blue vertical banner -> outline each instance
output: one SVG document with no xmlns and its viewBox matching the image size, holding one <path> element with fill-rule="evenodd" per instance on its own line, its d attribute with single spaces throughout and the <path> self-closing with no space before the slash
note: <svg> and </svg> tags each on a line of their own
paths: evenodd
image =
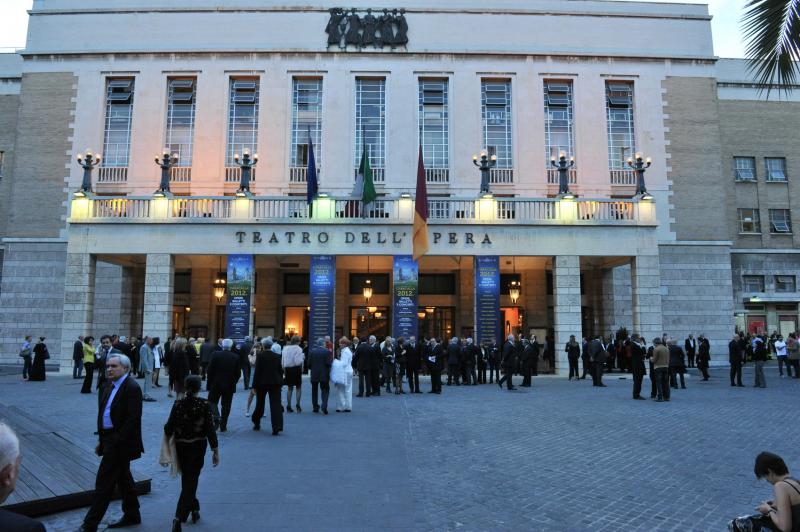
<svg viewBox="0 0 800 532">
<path fill-rule="evenodd" d="M 241 341 L 250 334 L 251 297 L 254 273 L 254 260 L 253 255 L 228 255 L 227 274 L 227 303 L 225 325 L 225 337 L 232 339 L 236 343 Z"/>
<path fill-rule="evenodd" d="M 335 297 L 336 256 L 328 255 L 313 255 L 310 262 L 310 308 L 309 329 L 307 337 L 310 346 L 313 346 L 317 338 L 323 338 L 328 335 L 334 341 Z"/>
<path fill-rule="evenodd" d="M 418 264 L 410 255 L 394 256 L 393 265 L 393 284 L 392 335 L 395 339 L 403 336 L 407 339 L 411 336 L 418 336 L 418 283 L 419 279 Z"/>
<path fill-rule="evenodd" d="M 475 341 L 479 344 L 485 340 L 491 341 L 494 337 L 498 343 L 502 344 L 500 309 L 500 268 L 498 256 L 475 256 L 474 261 L 474 271 L 475 279 L 474 283 L 475 295 L 474 299 Z"/>
</svg>

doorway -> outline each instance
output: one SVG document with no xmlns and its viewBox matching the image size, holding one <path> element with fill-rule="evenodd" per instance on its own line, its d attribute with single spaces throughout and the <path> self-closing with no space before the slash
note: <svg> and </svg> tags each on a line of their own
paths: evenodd
<svg viewBox="0 0 800 532">
<path fill-rule="evenodd" d="M 454 332 L 454 323 L 455 307 L 418 307 L 418 337 L 420 340 L 433 338 L 446 343 L 452 336 Z"/>
<path fill-rule="evenodd" d="M 504 338 L 513 333 L 517 338 L 519 334 L 524 334 L 525 328 L 525 309 L 521 307 L 501 307 L 501 315 L 503 327 Z"/>
<path fill-rule="evenodd" d="M 298 335 L 303 339 L 308 340 L 305 336 L 308 330 L 309 322 L 310 308 L 306 306 L 302 307 L 286 306 L 283 309 L 283 335 L 287 340 L 293 336 Z"/>
<path fill-rule="evenodd" d="M 362 339 L 371 335 L 373 335 L 380 341 L 389 335 L 390 325 L 391 322 L 388 307 L 370 306 L 372 307 L 350 307 L 350 329 L 351 335 L 356 336 Z"/>
</svg>

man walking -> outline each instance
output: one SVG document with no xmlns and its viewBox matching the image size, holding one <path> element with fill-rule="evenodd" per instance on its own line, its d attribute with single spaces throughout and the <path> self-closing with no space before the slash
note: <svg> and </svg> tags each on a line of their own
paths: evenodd
<svg viewBox="0 0 800 532">
<path fill-rule="evenodd" d="M 154 367 L 154 354 L 152 350 L 152 339 L 146 335 L 139 350 L 139 374 L 144 377 L 144 387 L 143 400 L 147 402 L 157 401 L 149 395 L 150 388 L 152 385 L 152 374 Z"/>
<path fill-rule="evenodd" d="M 117 522 L 110 524 L 108 528 L 120 528 L 141 523 L 139 504 L 130 470 L 130 462 L 139 458 L 144 451 L 141 435 L 142 392 L 137 382 L 130 375 L 130 359 L 124 355 L 115 353 L 110 355 L 106 362 L 107 377 L 109 381 L 102 394 L 97 418 L 97 426 L 99 437 L 96 453 L 102 458 L 97 474 L 92 504 L 79 531 L 86 532 L 95 532 L 103 518 L 117 487 L 122 496 L 123 517 Z"/>
<path fill-rule="evenodd" d="M 410 338 L 406 348 L 406 372 L 410 390 L 410 393 L 421 393 L 419 385 L 419 372 L 422 364 L 420 345 L 416 342 L 416 337 L 412 335 Z"/>
<path fill-rule="evenodd" d="M 697 351 L 697 343 L 692 334 L 689 334 L 685 341 L 684 346 L 687 357 L 688 363 L 689 368 L 695 367 L 695 358 Z"/>
<path fill-rule="evenodd" d="M 321 409 L 324 415 L 328 415 L 327 409 L 330 386 L 330 372 L 332 365 L 332 352 L 325 347 L 326 343 L 325 338 L 318 338 L 316 341 L 316 346 L 309 352 L 311 373 L 312 403 L 314 413 L 318 413 L 320 409 L 318 393 L 321 388 Z"/>
<path fill-rule="evenodd" d="M 80 335 L 73 345 L 73 352 L 72 356 L 73 360 L 73 371 L 72 373 L 73 379 L 81 379 L 83 371 L 83 360 L 84 356 L 83 349 L 83 335 Z"/>
<path fill-rule="evenodd" d="M 638 334 L 634 334 L 631 339 L 630 346 L 633 381 L 633 400 L 645 400 L 641 395 L 641 391 L 645 369 L 644 361 L 646 354 L 645 345 L 643 340 Z"/>
<path fill-rule="evenodd" d="M 728 345 L 729 349 L 730 377 L 731 386 L 743 387 L 742 378 L 742 366 L 743 354 L 741 347 L 740 339 L 738 335 L 735 335 Z"/>
<path fill-rule="evenodd" d="M 653 340 L 654 346 L 652 360 L 655 373 L 657 393 L 657 402 L 670 401 L 669 369 L 670 355 L 669 349 L 662 343 L 662 338 L 656 338 Z"/>
<path fill-rule="evenodd" d="M 269 394 L 269 400 L 272 434 L 276 436 L 283 431 L 283 413 L 281 403 L 281 390 L 283 383 L 283 371 L 281 361 L 281 355 L 272 351 L 273 341 L 270 336 L 261 340 L 263 349 L 257 355 L 253 378 L 253 388 L 256 393 L 256 406 L 252 416 L 253 427 L 256 431 L 260 430 L 260 423 L 265 410 L 265 397 Z"/>
<path fill-rule="evenodd" d="M 225 338 L 222 342 L 222 349 L 214 352 L 208 367 L 207 380 L 209 393 L 208 399 L 211 406 L 215 424 L 221 432 L 226 432 L 233 394 L 235 393 L 241 367 L 238 356 L 232 352 L 233 340 Z M 220 416 L 219 406 L 220 398 L 222 403 L 222 411 Z"/>
<path fill-rule="evenodd" d="M 514 336 L 513 334 L 509 334 L 506 342 L 503 347 L 503 356 L 501 364 L 504 370 L 504 374 L 502 378 L 498 379 L 498 386 L 502 389 L 503 382 L 507 382 L 507 388 L 509 391 L 517 389 L 513 385 L 513 372 L 515 360 L 515 353 Z"/>
<path fill-rule="evenodd" d="M 774 344 L 775 351 L 778 363 L 779 372 L 779 376 L 783 378 L 783 367 L 786 366 L 787 377 L 792 378 L 792 367 L 788 360 L 788 356 L 787 345 L 782 336 L 779 334 Z"/>
<path fill-rule="evenodd" d="M 207 370 L 209 364 L 212 356 L 215 351 L 215 348 L 210 338 L 205 338 L 201 346 L 199 356 L 200 360 L 201 372 L 201 376 L 202 380 L 206 380 Z"/>
</svg>

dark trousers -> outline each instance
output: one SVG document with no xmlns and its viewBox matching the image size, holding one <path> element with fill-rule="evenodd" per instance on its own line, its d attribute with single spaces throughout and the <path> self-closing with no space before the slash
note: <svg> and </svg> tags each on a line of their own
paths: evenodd
<svg viewBox="0 0 800 532">
<path fill-rule="evenodd" d="M 24 379 L 25 379 L 29 378 L 29 374 L 31 370 L 32 366 L 32 356 L 23 356 L 23 370 L 22 375 Z"/>
<path fill-rule="evenodd" d="M 394 363 L 384 362 L 384 376 L 385 384 L 387 392 L 391 392 L 391 385 L 395 380 L 395 376 L 396 368 Z"/>
<path fill-rule="evenodd" d="M 371 370 L 361 370 L 358 376 L 359 380 L 358 396 L 370 396 L 373 389 L 371 381 Z"/>
<path fill-rule="evenodd" d="M 437 393 L 441 393 L 441 372 L 438 367 L 433 367 L 429 365 L 429 368 L 431 380 L 431 391 Z"/>
<path fill-rule="evenodd" d="M 688 365 L 688 367 L 695 367 L 695 354 L 693 353 L 687 353 Z"/>
<path fill-rule="evenodd" d="M 209 364 L 208 362 L 201 362 L 201 379 L 205 381 L 206 377 L 207 369 Z"/>
<path fill-rule="evenodd" d="M 250 380 L 251 368 L 249 364 L 249 363 L 247 364 L 241 368 L 241 371 L 244 383 L 244 388 L 245 390 L 249 389 L 250 385 Z"/>
<path fill-rule="evenodd" d="M 506 370 L 506 371 L 502 378 L 498 379 L 498 383 L 502 388 L 502 384 L 505 382 L 507 383 L 507 389 L 510 389 L 509 390 L 513 389 L 513 374 L 510 370 Z"/>
<path fill-rule="evenodd" d="M 529 363 L 524 365 L 522 369 L 523 381 L 521 386 L 530 387 L 532 383 L 532 369 Z"/>
<path fill-rule="evenodd" d="M 176 441 L 176 448 L 178 461 L 181 471 L 181 492 L 176 506 L 175 517 L 185 522 L 192 511 L 199 511 L 200 507 L 196 495 L 200 474 L 204 464 L 204 459 L 207 447 L 207 440 L 188 443 Z"/>
<path fill-rule="evenodd" d="M 479 361 L 477 369 L 477 382 L 480 383 L 486 383 L 486 364 L 484 363 L 480 363 Z"/>
<path fill-rule="evenodd" d="M 596 386 L 603 386 L 602 379 L 604 371 L 604 364 L 595 362 L 594 364 L 593 385 Z"/>
<path fill-rule="evenodd" d="M 83 363 L 82 359 L 76 359 L 75 361 L 74 359 L 73 370 L 73 377 L 74 379 L 78 379 L 82 377 L 83 369 Z"/>
<path fill-rule="evenodd" d="M 380 368 L 370 370 L 370 378 L 371 394 L 376 395 L 380 395 L 381 381 L 381 373 Z"/>
<path fill-rule="evenodd" d="M 320 406 L 318 401 L 319 391 L 321 388 L 321 406 L 323 410 L 327 410 L 329 396 L 330 386 L 329 382 L 325 381 L 311 381 L 312 401 L 313 410 L 318 411 Z"/>
<path fill-rule="evenodd" d="M 657 398 L 660 399 L 669 400 L 670 396 L 669 371 L 669 367 L 662 367 L 660 368 L 655 368 L 657 391 Z"/>
<path fill-rule="evenodd" d="M 636 398 L 641 396 L 641 391 L 645 369 L 643 361 L 634 361 L 632 365 L 633 381 L 633 397 Z"/>
<path fill-rule="evenodd" d="M 411 392 L 420 392 L 419 381 L 419 370 L 415 369 L 407 368 L 406 370 L 406 374 L 409 386 Z"/>
<path fill-rule="evenodd" d="M 779 371 L 779 375 L 782 376 L 783 374 L 783 367 L 786 366 L 786 372 L 788 377 L 792 377 L 792 366 L 788 361 L 787 357 L 783 356 L 778 356 L 780 357 L 776 357 L 778 362 Z"/>
<path fill-rule="evenodd" d="M 793 367 L 795 372 L 794 377 L 795 378 L 800 378 L 800 360 L 788 360 L 789 364 Z"/>
<path fill-rule="evenodd" d="M 736 385 L 741 386 L 743 385 L 742 380 L 742 366 L 741 362 L 732 362 L 730 370 L 730 381 L 732 386 Z"/>
<path fill-rule="evenodd" d="M 578 358 L 576 357 L 568 357 L 569 367 L 569 377 L 570 379 L 579 377 Z"/>
<path fill-rule="evenodd" d="M 591 377 L 592 373 L 592 364 L 589 359 L 588 357 L 581 357 L 582 362 L 583 366 L 583 371 L 581 377 L 581 379 L 585 379 L 588 373 Z"/>
<path fill-rule="evenodd" d="M 233 391 L 218 392 L 214 390 L 210 390 L 208 396 L 208 400 L 211 406 L 213 418 L 216 425 L 223 429 L 227 429 L 227 423 L 230 413 L 233 394 Z M 221 398 L 222 407 L 221 416 L 219 410 L 219 404 Z"/>
<path fill-rule="evenodd" d="M 106 381 L 106 370 L 105 363 L 104 361 L 100 363 L 95 362 L 95 367 L 97 368 L 98 376 L 97 384 L 96 389 L 99 390 L 103 389 Z"/>
<path fill-rule="evenodd" d="M 685 381 L 683 372 L 677 367 L 669 367 L 669 374 L 670 386 L 677 389 L 678 385 L 678 376 L 680 379 L 681 388 L 685 388 Z"/>
<path fill-rule="evenodd" d="M 708 372 L 708 364 L 709 363 L 705 362 L 704 363 L 698 366 L 703 376 L 703 380 L 709 380 L 710 376 Z"/>
<path fill-rule="evenodd" d="M 94 366 L 92 362 L 85 362 L 84 365 L 85 374 L 84 377 L 84 381 L 81 389 L 81 393 L 91 393 L 92 389 L 93 373 L 93 366 Z"/>
<path fill-rule="evenodd" d="M 652 361 L 648 359 L 648 368 L 651 384 L 651 398 L 657 398 L 657 382 L 655 370 Z"/>
<path fill-rule="evenodd" d="M 466 368 L 466 377 L 465 384 L 477 384 L 477 375 L 476 370 L 474 365 L 467 365 Z"/>
<path fill-rule="evenodd" d="M 495 364 L 490 364 L 489 367 L 489 383 L 494 383 L 495 380 L 499 381 L 500 379 L 500 375 L 499 366 Z"/>
<path fill-rule="evenodd" d="M 95 492 L 91 506 L 84 519 L 84 523 L 89 530 L 96 530 L 106 512 L 117 486 L 122 496 L 122 508 L 124 515 L 131 517 L 139 517 L 139 503 L 135 491 L 134 481 L 130 471 L 130 461 L 127 457 L 120 454 L 113 444 L 113 434 L 104 434 L 101 438 L 104 453 L 96 475 Z"/>
<path fill-rule="evenodd" d="M 451 385 L 453 381 L 457 384 L 459 384 L 459 364 L 448 364 L 448 370 L 447 385 Z"/>
<path fill-rule="evenodd" d="M 265 400 L 268 393 L 269 401 L 271 424 L 273 432 L 283 430 L 283 415 L 281 401 L 281 385 L 274 385 L 266 388 L 258 388 L 256 396 L 256 405 L 252 417 L 252 421 L 254 425 L 260 427 L 261 419 L 265 411 Z"/>
</svg>

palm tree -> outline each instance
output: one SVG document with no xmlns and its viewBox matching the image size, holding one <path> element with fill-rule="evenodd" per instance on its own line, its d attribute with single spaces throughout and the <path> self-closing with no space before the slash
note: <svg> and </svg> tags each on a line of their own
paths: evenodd
<svg viewBox="0 0 800 532">
<path fill-rule="evenodd" d="M 749 69 L 758 83 L 765 87 L 767 94 L 774 88 L 786 93 L 790 92 L 800 73 L 800 0 L 749 0 L 745 7 L 742 23 L 745 40 L 749 41 L 746 48 L 746 54 L 749 61 Z"/>
</svg>

